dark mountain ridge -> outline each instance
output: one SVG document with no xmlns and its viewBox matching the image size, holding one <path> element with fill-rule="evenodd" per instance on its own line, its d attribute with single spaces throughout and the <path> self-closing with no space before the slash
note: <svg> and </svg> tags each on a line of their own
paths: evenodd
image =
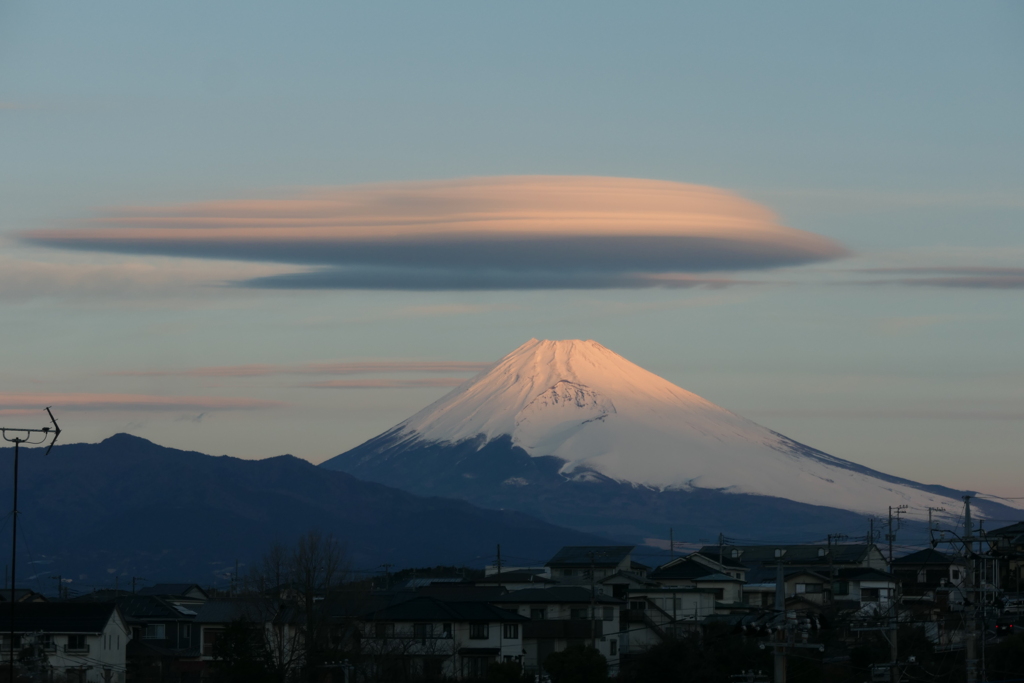
<svg viewBox="0 0 1024 683">
<path fill-rule="evenodd" d="M 118 434 L 99 443 L 59 445 L 45 458 L 43 449 L 22 448 L 19 480 L 19 585 L 52 587 L 51 577 L 59 574 L 87 585 L 113 585 L 114 576 L 198 581 L 204 585 L 234 569 L 236 559 L 243 565 L 259 558 L 274 540 L 289 543 L 311 529 L 334 533 L 346 546 L 352 568 L 372 571 L 385 561 L 398 567 L 446 564 L 481 566 L 492 560 L 497 542 L 507 554 L 537 560 L 547 558 L 562 545 L 607 542 L 602 538 L 546 523 L 519 512 L 481 509 L 463 501 L 416 495 L 321 468 L 289 455 L 253 461 L 172 449 L 126 434 Z M 11 510 L 12 448 L 0 449 L 0 509 Z M 10 543 L 10 522 L 0 527 L 0 543 Z"/>
</svg>

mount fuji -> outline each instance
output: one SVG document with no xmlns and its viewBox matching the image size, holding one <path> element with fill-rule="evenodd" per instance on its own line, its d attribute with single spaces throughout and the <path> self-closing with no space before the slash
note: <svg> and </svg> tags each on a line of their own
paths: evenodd
<svg viewBox="0 0 1024 683">
<path fill-rule="evenodd" d="M 723 532 L 740 537 L 867 531 L 869 517 L 886 514 L 889 506 L 908 505 L 907 518 L 926 519 L 930 508 L 960 511 L 964 492 L 896 477 L 820 452 L 720 407 L 641 368 L 594 341 L 544 341 L 533 339 L 396 427 L 320 465 L 416 493 L 464 498 L 476 504 L 529 512 L 551 521 L 622 538 L 664 538 L 669 527 L 697 536 Z M 978 500 L 981 516 L 1024 516 L 1024 512 L 1005 503 Z"/>
</svg>

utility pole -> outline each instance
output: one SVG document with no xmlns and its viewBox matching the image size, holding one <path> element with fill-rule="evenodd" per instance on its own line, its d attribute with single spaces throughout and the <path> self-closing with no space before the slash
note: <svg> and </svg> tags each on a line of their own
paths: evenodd
<svg viewBox="0 0 1024 683">
<path fill-rule="evenodd" d="M 60 575 L 50 577 L 51 579 L 55 579 L 57 583 L 57 598 L 59 601 L 62 597 L 62 576 Z"/>
<path fill-rule="evenodd" d="M 834 555 L 832 547 L 833 539 L 837 542 L 848 539 L 848 536 L 844 534 L 829 534 L 827 538 L 829 563 L 829 577 L 830 581 L 829 590 L 830 601 L 834 603 L 833 587 L 835 580 Z"/>
<path fill-rule="evenodd" d="M 389 563 L 385 563 L 380 566 L 384 568 L 385 574 L 385 590 L 390 590 L 390 576 L 389 569 L 395 565 Z"/>
<path fill-rule="evenodd" d="M 974 587 L 973 526 L 971 515 L 970 496 L 964 496 L 965 505 L 964 518 L 965 533 L 963 541 L 964 553 L 966 561 L 966 632 L 965 636 L 966 666 L 967 683 L 978 683 L 978 666 L 976 650 L 977 602 Z"/>
<path fill-rule="evenodd" d="M 497 546 L 497 558 L 496 562 L 498 583 L 498 587 L 501 588 L 503 583 L 501 574 L 502 574 L 501 547 L 500 542 Z"/>
<path fill-rule="evenodd" d="M 902 505 L 895 507 L 889 505 L 888 528 L 888 533 L 885 535 L 888 542 L 889 565 L 888 569 L 891 573 L 892 568 L 893 554 L 893 544 L 896 537 L 895 531 L 899 527 L 900 517 L 907 508 L 907 505 Z M 894 516 L 895 514 L 896 528 L 893 526 Z"/>
<path fill-rule="evenodd" d="M 933 512 L 946 512 L 945 508 L 941 508 L 928 507 L 928 525 L 930 541 L 934 543 L 933 515 Z"/>
<path fill-rule="evenodd" d="M 596 595 L 595 576 L 596 572 L 595 561 L 595 556 L 593 552 L 589 553 L 590 560 L 591 597 L 591 647 L 596 650 Z"/>
<path fill-rule="evenodd" d="M 132 591 L 133 595 L 136 594 L 136 584 L 137 580 L 146 580 L 145 577 L 139 577 L 133 576 L 132 579 Z"/>
<path fill-rule="evenodd" d="M 773 683 L 786 683 L 787 666 L 786 651 L 783 645 L 787 637 L 785 606 L 785 584 L 783 562 L 784 549 L 777 549 L 775 552 L 777 560 L 776 572 L 775 609 L 776 613 L 782 617 L 783 625 L 776 633 L 777 644 L 774 649 L 774 672 Z"/>
<path fill-rule="evenodd" d="M 48 406 L 46 410 L 53 426 L 36 429 L 8 428 L 0 427 L 0 435 L 6 442 L 14 443 L 12 526 L 11 576 L 10 593 L 10 630 L 9 681 L 15 681 L 15 656 L 14 639 L 16 631 L 15 620 L 16 585 L 17 534 L 18 506 L 18 480 L 20 445 L 24 443 L 30 445 L 40 445 L 52 436 L 50 443 L 44 455 L 48 455 L 61 431 Z"/>
<path fill-rule="evenodd" d="M 673 530 L 670 526 L 670 557 L 674 557 L 674 537 Z"/>
</svg>

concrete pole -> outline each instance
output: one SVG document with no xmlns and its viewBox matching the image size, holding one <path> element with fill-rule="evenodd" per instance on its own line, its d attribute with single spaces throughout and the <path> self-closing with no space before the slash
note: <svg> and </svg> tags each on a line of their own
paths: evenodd
<svg viewBox="0 0 1024 683">
<path fill-rule="evenodd" d="M 774 649 L 774 674 L 773 683 L 786 683 L 786 672 L 787 668 L 786 653 L 783 644 L 787 636 L 785 625 L 785 584 L 782 557 L 780 553 L 777 562 L 775 600 L 775 610 L 783 617 L 783 627 L 776 634 L 777 643 Z"/>
</svg>

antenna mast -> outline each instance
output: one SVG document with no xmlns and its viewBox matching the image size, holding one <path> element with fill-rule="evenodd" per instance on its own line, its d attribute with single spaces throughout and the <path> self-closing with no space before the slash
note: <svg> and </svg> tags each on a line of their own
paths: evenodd
<svg viewBox="0 0 1024 683">
<path fill-rule="evenodd" d="M 10 604 L 10 631 L 9 680 L 14 681 L 15 656 L 14 637 L 16 632 L 15 621 L 17 537 L 18 505 L 18 480 L 20 444 L 40 445 L 51 439 L 44 456 L 49 454 L 61 431 L 49 407 L 45 408 L 53 426 L 34 429 L 0 427 L 0 435 L 6 441 L 14 444 L 13 494 L 12 517 L 12 534 Z"/>
</svg>

